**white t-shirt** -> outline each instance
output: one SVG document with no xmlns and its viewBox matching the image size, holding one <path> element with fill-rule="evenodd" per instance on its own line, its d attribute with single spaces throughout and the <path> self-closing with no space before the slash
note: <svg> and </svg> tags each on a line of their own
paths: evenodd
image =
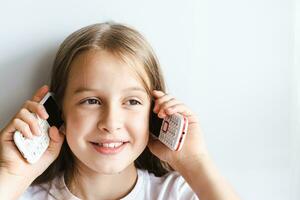
<svg viewBox="0 0 300 200">
<path fill-rule="evenodd" d="M 183 200 L 196 200 L 198 199 L 196 195 L 180 174 L 176 172 L 171 172 L 161 177 L 157 177 L 145 170 L 138 169 L 138 179 L 132 191 L 120 200 L 174 200 L 178 199 Z M 34 186 L 29 187 L 25 192 L 18 200 L 80 200 L 79 198 L 72 194 L 66 186 L 64 179 L 64 176 L 59 176 L 54 179 L 49 183 L 45 183 L 40 185 Z"/>
</svg>

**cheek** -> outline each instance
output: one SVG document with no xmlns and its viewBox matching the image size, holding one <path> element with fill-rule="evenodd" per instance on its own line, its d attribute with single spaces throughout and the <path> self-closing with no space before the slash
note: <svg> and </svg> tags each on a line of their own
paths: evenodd
<svg viewBox="0 0 300 200">
<path fill-rule="evenodd" d="M 66 115 L 66 140 L 71 150 L 76 156 L 80 158 L 82 155 L 82 150 L 87 148 L 86 137 L 91 133 L 94 126 L 93 122 L 93 118 L 91 116 L 87 117 L 80 114 L 75 111 Z"/>
<path fill-rule="evenodd" d="M 129 131 L 131 135 L 135 140 L 137 142 L 144 145 L 147 144 L 149 135 L 149 119 L 148 115 L 134 115 L 136 116 L 132 116 L 129 118 L 127 119 L 131 119 L 126 123 L 130 124 L 130 129 Z"/>
<path fill-rule="evenodd" d="M 77 139 L 84 137 L 87 133 L 91 132 L 91 128 L 92 130 L 95 125 L 96 121 L 95 119 L 97 119 L 91 115 L 83 115 L 78 112 L 77 113 L 75 109 L 74 111 L 67 114 L 66 117 L 66 133 L 70 138 L 76 136 Z"/>
</svg>

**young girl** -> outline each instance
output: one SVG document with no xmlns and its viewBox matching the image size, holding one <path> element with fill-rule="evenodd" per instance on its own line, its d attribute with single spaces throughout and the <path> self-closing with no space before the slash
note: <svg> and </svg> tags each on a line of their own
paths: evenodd
<svg viewBox="0 0 300 200">
<path fill-rule="evenodd" d="M 135 30 L 122 24 L 110 23 L 102 23 L 85 27 L 71 34 L 62 44 L 56 56 L 53 68 L 50 88 L 43 86 L 35 94 L 31 100 L 26 101 L 21 109 L 1 132 L 0 139 L 0 199 L 22 199 L 38 200 L 45 199 L 74 200 L 83 199 L 87 200 L 98 199 L 181 199 L 234 200 L 238 198 L 229 185 L 217 171 L 206 149 L 198 120 L 194 113 L 174 97 L 166 93 L 163 77 L 156 57 L 150 46 L 142 36 Z M 62 109 L 63 127 L 51 127 L 49 133 L 51 140 L 50 145 L 39 161 L 34 164 L 28 164 L 18 151 L 13 141 L 13 134 L 17 129 L 26 137 L 30 138 L 34 135 L 40 135 L 36 119 L 31 116 L 30 112 L 35 113 L 44 119 L 48 119 L 48 115 L 43 106 L 38 103 L 49 90 L 55 94 L 58 103 Z M 184 115 L 188 118 L 188 131 L 184 145 L 180 151 L 171 151 L 159 141 L 153 138 L 149 133 L 149 116 L 152 99 L 155 103 L 154 111 L 161 118 L 177 113 Z"/>
</svg>

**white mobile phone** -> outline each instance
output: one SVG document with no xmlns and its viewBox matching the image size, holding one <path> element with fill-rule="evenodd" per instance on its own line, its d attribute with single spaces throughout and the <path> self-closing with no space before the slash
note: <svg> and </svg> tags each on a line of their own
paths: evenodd
<svg viewBox="0 0 300 200">
<path fill-rule="evenodd" d="M 33 139 L 25 138 L 20 131 L 15 131 L 13 136 L 14 142 L 22 155 L 28 162 L 32 164 L 38 161 L 40 157 L 41 157 L 48 147 L 50 142 L 50 139 L 48 134 L 48 130 L 51 126 L 55 126 L 59 129 L 63 122 L 61 118 L 61 112 L 55 100 L 54 93 L 48 92 L 45 96 L 39 103 L 44 106 L 49 116 L 47 120 L 42 119 L 34 113 L 31 114 L 38 120 L 38 124 L 41 131 L 43 135 L 37 136 L 33 136 Z"/>
<path fill-rule="evenodd" d="M 152 103 L 151 110 L 150 118 L 149 122 L 150 122 L 149 126 L 150 132 L 164 144 L 172 150 L 174 151 L 178 151 L 181 149 L 184 142 L 188 127 L 188 121 L 186 117 L 180 114 L 174 114 L 170 116 L 168 116 L 163 119 L 159 118 L 156 113 L 153 112 L 154 103 Z"/>
</svg>

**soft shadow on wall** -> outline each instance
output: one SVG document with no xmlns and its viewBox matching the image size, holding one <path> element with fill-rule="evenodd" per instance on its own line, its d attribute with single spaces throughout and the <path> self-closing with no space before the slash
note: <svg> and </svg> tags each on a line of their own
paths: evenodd
<svg viewBox="0 0 300 200">
<path fill-rule="evenodd" d="M 0 80 L 0 84 L 3 91 L 1 93 L 5 95 L 0 96 L 0 104 L 2 107 L 0 110 L 0 129 L 4 128 L 4 127 L 9 121 L 20 109 L 26 100 L 30 99 L 37 89 L 43 85 L 50 83 L 50 75 L 52 66 L 58 47 L 51 44 L 47 44 L 49 45 L 44 45 L 40 48 L 31 48 L 30 50 L 18 51 L 12 57 L 8 57 L 0 61 L 0 74 L 4 75 Z"/>
</svg>

